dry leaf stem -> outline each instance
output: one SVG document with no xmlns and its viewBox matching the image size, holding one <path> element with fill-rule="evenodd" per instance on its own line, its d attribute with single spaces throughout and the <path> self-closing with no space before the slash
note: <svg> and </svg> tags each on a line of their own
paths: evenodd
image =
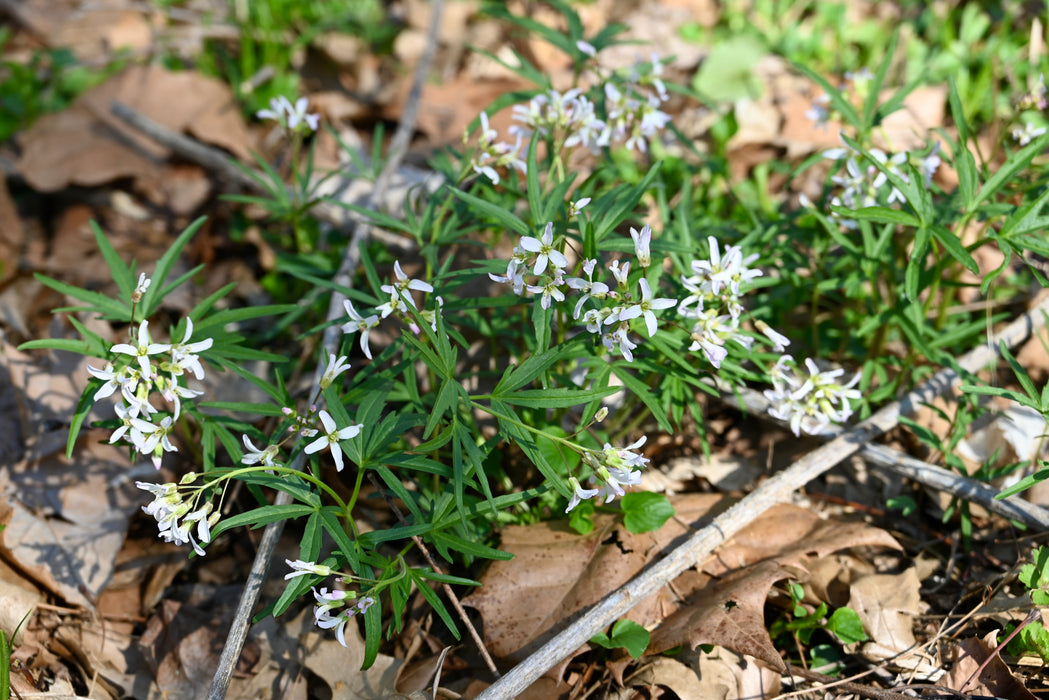
<svg viewBox="0 0 1049 700">
<path fill-rule="evenodd" d="M 882 408 L 871 417 L 800 459 L 788 468 L 770 478 L 754 491 L 638 576 L 597 604 L 569 627 L 550 639 L 527 659 L 516 666 L 478 696 L 478 700 L 516 697 L 549 670 L 662 586 L 710 555 L 716 547 L 733 536 L 774 505 L 786 502 L 794 491 L 850 456 L 860 451 L 875 438 L 894 427 L 902 415 L 910 415 L 921 405 L 946 392 L 960 379 L 953 369 L 943 369 L 920 386 L 896 401 Z M 977 371 L 996 359 L 999 340 L 1012 348 L 1045 325 L 1044 311 L 1049 309 L 1048 298 L 1010 324 L 988 344 L 981 344 L 959 359 L 959 366 L 968 373 Z"/>
</svg>

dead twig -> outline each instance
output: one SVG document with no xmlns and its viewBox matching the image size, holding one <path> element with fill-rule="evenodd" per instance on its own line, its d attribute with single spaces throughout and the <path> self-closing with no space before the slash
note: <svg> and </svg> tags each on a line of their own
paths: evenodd
<svg viewBox="0 0 1049 700">
<path fill-rule="evenodd" d="M 961 474 L 957 474 L 905 454 L 888 446 L 877 444 L 867 444 L 858 451 L 859 456 L 878 469 L 911 479 L 926 486 L 949 494 L 978 505 L 1007 519 L 1021 523 L 1039 531 L 1049 530 L 1049 511 L 1018 497 L 998 500 L 998 489 Z M 769 402 L 760 392 L 747 388 L 733 388 L 718 386 L 723 402 L 729 405 L 734 404 L 753 414 L 782 425 L 788 423 L 770 417 L 767 413 Z M 831 439 L 844 433 L 845 429 L 832 425 L 817 437 Z"/>
<path fill-rule="evenodd" d="M 785 470 L 771 477 L 757 489 L 694 534 L 686 541 L 625 585 L 594 606 L 568 628 L 557 634 L 478 696 L 478 700 L 516 697 L 547 671 L 664 585 L 711 554 L 717 546 L 729 539 L 774 505 L 787 501 L 794 491 L 850 456 L 858 452 L 873 439 L 894 427 L 901 416 L 912 413 L 922 404 L 947 391 L 960 378 L 954 370 L 945 368 L 905 396 L 881 409 L 868 419 L 800 459 Z M 963 371 L 975 372 L 996 358 L 999 340 L 1012 348 L 1045 324 L 1043 309 L 1049 308 L 1049 303 L 1044 302 L 1009 325 L 990 344 L 978 346 L 961 358 L 959 364 Z"/>
<path fill-rule="evenodd" d="M 193 138 L 164 127 L 122 102 L 115 101 L 110 104 L 111 113 L 128 125 L 166 147 L 179 157 L 199 165 L 218 176 L 236 189 L 246 190 L 260 194 L 268 194 L 263 185 L 266 176 L 248 166 L 239 164 L 224 151 L 204 144 Z M 356 229 L 364 217 L 329 201 L 320 201 L 310 209 L 309 214 L 321 222 L 340 230 Z M 389 247 L 404 251 L 413 248 L 414 242 L 387 231 L 373 230 L 371 235 Z M 381 201 L 382 197 L 371 196 L 372 201 Z M 371 191 L 379 192 L 377 184 Z"/>
</svg>

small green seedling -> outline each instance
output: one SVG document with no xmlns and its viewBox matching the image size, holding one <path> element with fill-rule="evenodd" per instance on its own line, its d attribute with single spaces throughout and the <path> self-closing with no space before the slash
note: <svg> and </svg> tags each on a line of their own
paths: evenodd
<svg viewBox="0 0 1049 700">
<path fill-rule="evenodd" d="M 650 640 L 650 634 L 646 629 L 637 623 L 626 619 L 617 621 L 613 626 L 611 636 L 605 633 L 601 633 L 591 638 L 590 643 L 609 649 L 624 648 L 635 659 L 639 658 L 647 648 Z"/>
</svg>

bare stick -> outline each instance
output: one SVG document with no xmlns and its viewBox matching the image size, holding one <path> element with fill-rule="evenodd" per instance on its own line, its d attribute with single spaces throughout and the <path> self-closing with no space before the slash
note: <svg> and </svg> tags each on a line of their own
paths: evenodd
<svg viewBox="0 0 1049 700">
<path fill-rule="evenodd" d="M 110 106 L 110 111 L 125 123 L 169 149 L 179 157 L 197 164 L 212 172 L 216 173 L 224 180 L 237 188 L 262 194 L 268 194 L 262 183 L 266 179 L 265 175 L 247 166 L 240 165 L 223 150 L 209 146 L 157 123 L 124 103 L 114 100 Z M 314 205 L 309 212 L 317 220 L 342 230 L 357 226 L 364 216 L 327 201 L 321 201 Z M 382 230 L 375 230 L 371 234 L 388 246 L 403 250 L 411 249 L 413 242 L 402 237 Z M 381 197 L 375 196 L 376 187 L 371 197 L 372 201 L 381 201 Z"/>
<path fill-rule="evenodd" d="M 900 416 L 912 413 L 922 404 L 947 391 L 960 378 L 954 370 L 944 369 L 900 399 L 884 407 L 868 419 L 800 459 L 787 469 L 771 477 L 757 489 L 694 534 L 684 543 L 593 607 L 569 627 L 553 637 L 529 657 L 480 694 L 478 700 L 516 697 L 542 675 L 636 605 L 687 569 L 709 556 L 718 545 L 732 537 L 772 506 L 787 501 L 793 491 L 860 450 L 874 438 L 895 426 Z M 995 338 L 992 344 L 978 346 L 960 359 L 959 367 L 973 373 L 995 359 L 999 340 L 1013 347 L 1044 325 L 1043 304 L 1014 321 Z"/>
<path fill-rule="evenodd" d="M 868 444 L 859 449 L 859 456 L 878 469 L 908 478 L 927 486 L 976 504 L 1007 519 L 1019 522 L 1040 531 L 1049 530 L 1049 511 L 1017 496 L 999 500 L 997 489 L 963 475 L 954 473 L 881 444 Z M 730 405 L 740 405 L 747 411 L 784 426 L 787 422 L 772 418 L 766 413 L 770 402 L 760 392 L 747 388 L 718 386 L 723 402 Z M 845 429 L 832 425 L 817 437 L 830 439 L 841 434 Z"/>
</svg>

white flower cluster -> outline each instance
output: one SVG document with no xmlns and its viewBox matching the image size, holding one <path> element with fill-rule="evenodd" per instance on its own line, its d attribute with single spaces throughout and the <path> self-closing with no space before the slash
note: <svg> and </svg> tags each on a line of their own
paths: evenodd
<svg viewBox="0 0 1049 700">
<path fill-rule="evenodd" d="M 888 183 L 888 176 L 873 164 L 863 165 L 864 156 L 847 145 L 842 148 L 829 149 L 822 154 L 824 158 L 837 161 L 845 158 L 845 174 L 832 176 L 832 182 L 842 190 L 831 199 L 831 204 L 852 210 L 884 204 L 903 203 L 905 198 L 898 188 Z M 880 149 L 870 149 L 869 154 L 887 169 L 905 182 L 909 182 L 909 177 L 902 166 L 912 160 L 913 154 L 903 151 L 890 156 Z M 932 179 L 941 162 L 938 142 L 928 155 L 917 158 L 916 166 L 923 179 L 926 189 L 931 185 Z M 834 212 L 830 215 L 847 229 L 857 229 L 857 222 Z"/>
<path fill-rule="evenodd" d="M 636 486 L 641 480 L 640 472 L 650 461 L 639 453 L 635 451 L 645 443 L 647 438 L 643 437 L 624 448 L 614 448 L 609 443 L 605 443 L 602 450 L 592 450 L 583 454 L 583 461 L 594 471 L 588 482 L 592 485 L 600 485 L 596 488 L 584 488 L 575 477 L 570 477 L 569 482 L 573 489 L 573 494 L 566 509 L 566 513 L 575 508 L 581 501 L 593 498 L 604 499 L 604 503 L 609 503 L 616 497 L 625 495 L 624 487 Z"/>
<path fill-rule="evenodd" d="M 1020 146 L 1024 146 L 1028 144 L 1036 138 L 1046 133 L 1046 127 L 1036 127 L 1033 121 L 1024 121 L 1022 127 L 1015 127 L 1011 133 L 1012 137 Z"/>
<path fill-rule="evenodd" d="M 763 392 L 771 403 L 769 414 L 775 418 L 788 422 L 795 435 L 799 436 L 802 431 L 813 436 L 822 432 L 832 423 L 843 423 L 853 414 L 849 401 L 862 398 L 860 391 L 853 388 L 861 378 L 859 372 L 845 385 L 838 380 L 846 371 L 840 368 L 821 372 L 815 362 L 807 357 L 804 363 L 807 375 L 801 373 L 790 355 L 783 355 L 772 370 L 773 389 Z"/>
<path fill-rule="evenodd" d="M 208 544 L 211 540 L 211 529 L 217 522 L 220 516 L 219 512 L 213 512 L 213 504 L 209 501 L 202 507 L 194 510 L 195 498 L 186 502 L 183 498 L 179 484 L 172 483 L 156 484 L 136 481 L 136 487 L 153 493 L 154 499 L 149 505 L 143 507 L 143 511 L 156 519 L 161 539 L 179 545 L 190 543 L 198 556 L 204 556 L 205 552 L 198 542 Z M 190 473 L 183 478 L 182 483 L 186 484 L 194 481 L 197 475 Z M 196 540 L 193 535 L 194 526 L 196 530 Z"/>
<path fill-rule="evenodd" d="M 745 290 L 742 286 L 764 273 L 760 270 L 748 266 L 758 258 L 756 254 L 744 257 L 741 248 L 727 244 L 722 252 L 716 237 L 709 236 L 709 259 L 693 260 L 690 266 L 693 274 L 680 279 L 689 293 L 678 305 L 678 313 L 692 322 L 690 351 L 702 350 L 706 358 L 717 369 L 728 354 L 725 345 L 730 339 L 749 350 L 754 338 L 740 331 L 740 316 L 743 312 L 742 295 Z M 760 328 L 773 342 L 778 351 L 790 342 L 785 338 L 763 324 Z"/>
<path fill-rule="evenodd" d="M 573 311 L 573 318 L 584 324 L 587 331 L 599 337 L 604 347 L 613 352 L 618 351 L 628 362 L 633 360 L 632 352 L 638 345 L 629 338 L 629 321 L 638 318 L 644 319 L 650 338 L 658 330 L 658 322 L 654 312 L 675 306 L 678 300 L 666 298 L 654 298 L 649 282 L 643 276 L 635 278 L 636 292 L 630 281 L 630 261 L 613 260 L 607 268 L 616 282 L 614 286 L 592 279 L 598 263 L 597 259 L 587 259 L 581 262 L 581 272 L 585 277 L 565 277 L 568 259 L 555 242 L 552 223 L 547 223 L 540 238 L 524 236 L 513 250 L 505 275 L 499 276 L 489 273 L 489 277 L 494 281 L 511 285 L 515 294 L 522 297 L 525 291 L 541 295 L 540 305 L 546 310 L 554 302 L 565 302 L 567 290 L 574 290 L 579 296 Z M 652 230 L 646 225 L 639 231 L 631 229 L 637 260 L 643 269 L 651 263 L 650 243 Z M 530 272 L 536 277 L 535 284 L 528 284 L 524 276 Z M 578 201 L 570 207 L 577 212 L 586 204 Z"/>
<path fill-rule="evenodd" d="M 376 602 L 372 596 L 357 597 L 357 593 L 353 591 L 334 589 L 329 592 L 327 588 L 322 587 L 319 592 L 311 586 L 316 602 L 314 610 L 315 624 L 322 629 L 335 629 L 338 642 L 346 648 L 345 631 L 346 623 L 357 614 L 364 612 Z M 293 571 L 284 577 L 286 581 L 299 576 L 312 574 L 329 577 L 335 573 L 330 567 L 301 560 L 285 560 Z M 339 577 L 346 583 L 350 580 L 346 577 Z"/>
<path fill-rule="evenodd" d="M 526 165 L 519 155 L 522 143 L 520 134 L 513 145 L 498 141 L 498 133 L 490 127 L 487 113 L 480 113 L 481 131 L 478 143 L 470 163 L 473 170 L 477 173 L 485 176 L 495 185 L 500 184 L 500 176 L 495 168 L 506 167 L 516 170 L 523 174 L 526 172 Z M 468 138 L 468 131 L 463 137 L 465 143 Z"/>
<path fill-rule="evenodd" d="M 490 127 L 487 113 L 480 113 L 481 133 L 470 162 L 472 169 L 498 186 L 501 178 L 495 168 L 506 167 L 526 173 L 526 165 L 520 156 L 523 142 L 534 133 L 553 138 L 564 150 L 582 146 L 594 153 L 615 144 L 622 144 L 628 149 L 648 150 L 648 143 L 670 122 L 670 116 L 659 108 L 669 97 L 661 77 L 663 65 L 653 53 L 651 63 L 637 62 L 627 76 L 616 80 L 606 79 L 601 90 L 604 94 L 604 118 L 598 114 L 598 104 L 579 87 L 563 92 L 551 89 L 532 98 L 527 104 L 515 105 L 512 110 L 514 119 L 519 122 L 508 130 L 516 139 L 514 144 L 498 141 L 498 133 Z M 582 50 L 589 55 L 593 48 L 582 42 L 587 48 Z"/>
<path fill-rule="evenodd" d="M 121 440 L 131 444 L 141 454 L 150 455 L 155 467 L 159 470 L 163 453 L 177 451 L 169 436 L 180 416 L 182 399 L 200 396 L 203 392 L 189 389 L 185 384 L 186 373 L 191 371 L 198 381 L 204 379 L 204 372 L 198 354 L 210 348 L 214 341 L 210 338 L 190 343 L 193 333 L 193 321 L 187 317 L 186 332 L 181 342 L 172 344 L 152 343 L 148 328 L 148 321 L 143 320 L 136 331 L 132 332 L 132 343 L 114 344 L 110 351 L 133 358 L 119 367 L 109 362 L 101 369 L 88 365 L 88 372 L 104 382 L 94 395 L 95 402 L 118 393 L 123 402 L 115 406 L 115 411 L 123 424 L 114 431 L 109 441 L 112 445 Z M 150 402 L 155 391 L 171 405 L 171 411 L 163 415 Z"/>
<path fill-rule="evenodd" d="M 435 297 L 435 309 L 419 309 L 411 292 L 418 291 L 431 294 L 434 290 L 432 285 L 419 279 L 410 279 L 402 270 L 398 260 L 394 262 L 394 278 L 391 284 L 382 285 L 380 289 L 388 295 L 387 300 L 374 309 L 379 314 L 362 315 L 355 309 L 351 301 L 345 299 L 344 307 L 350 320 L 340 327 L 345 335 L 360 332 L 360 346 L 367 358 L 372 359 L 369 343 L 370 332 L 379 325 L 380 319 L 384 319 L 391 315 L 397 316 L 405 320 L 411 330 L 418 335 L 419 329 L 409 316 L 409 307 L 418 310 L 419 315 L 428 323 L 433 331 L 437 331 L 437 316 L 443 306 L 443 299 L 439 296 Z"/>
</svg>

